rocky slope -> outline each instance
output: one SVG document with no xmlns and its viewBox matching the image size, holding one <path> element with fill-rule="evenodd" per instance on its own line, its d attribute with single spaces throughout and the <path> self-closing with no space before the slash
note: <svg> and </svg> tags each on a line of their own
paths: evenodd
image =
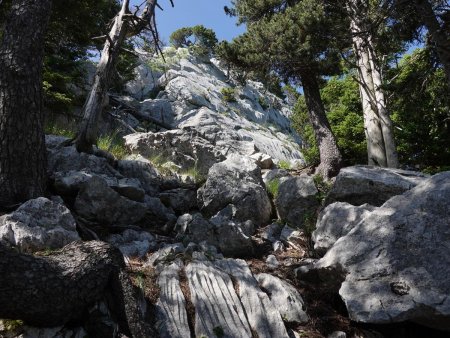
<svg viewBox="0 0 450 338">
<path fill-rule="evenodd" d="M 144 63 L 138 69 L 138 78 L 127 86 L 132 100 L 127 100 L 143 114 L 170 125 L 174 129 L 165 132 L 132 134 L 126 137 L 126 142 L 130 149 L 148 157 L 161 156 L 173 162 L 182 170 L 196 167 L 202 174 L 206 174 L 211 165 L 221 161 L 231 154 L 262 156 L 267 155 L 275 161 L 286 161 L 290 167 L 300 166 L 304 163 L 300 148 L 301 141 L 292 128 L 289 118 L 292 113 L 291 106 L 283 100 L 264 89 L 262 84 L 248 80 L 245 86 L 240 85 L 236 79 L 228 78 L 217 59 L 203 60 L 190 55 L 185 49 L 168 48 L 165 53 L 170 62 L 170 67 L 166 72 L 152 71 L 151 67 Z M 156 95 L 156 99 L 142 99 L 151 95 Z M 174 144 L 177 150 L 175 155 L 173 150 Z"/>
<path fill-rule="evenodd" d="M 236 102 L 224 102 L 220 89 L 232 86 L 216 61 L 202 62 L 185 55 L 165 74 L 151 80 L 143 76 L 129 87 L 135 99 L 120 98 L 144 114 L 172 126 L 171 130 L 130 134 L 125 137 L 130 154 L 123 159 L 113 161 L 76 151 L 73 146 L 64 146 L 66 138 L 47 135 L 48 169 L 50 178 L 49 195 L 25 203 L 11 213 L 0 216 L 0 243 L 50 260 L 57 249 L 81 239 L 106 241 L 122 252 L 130 274 L 141 295 L 139 307 L 160 337 L 445 337 L 450 329 L 449 276 L 450 172 L 429 177 L 416 172 L 357 166 L 342 169 L 328 192 L 326 183 L 301 171 L 277 169 L 277 161 L 289 161 L 291 166 L 301 162 L 301 155 L 288 121 L 290 111 L 287 105 L 254 83 L 236 89 Z M 17 320 L 0 320 L 0 337 L 118 337 L 118 326 L 105 300 L 93 302 L 86 312 L 86 320 L 50 328 L 29 327 Z M 146 125 L 123 111 L 122 122 L 137 129 Z M 262 95 L 277 107 L 262 108 L 258 101 Z M 151 91 L 159 91 L 156 99 L 138 100 Z M 198 180 L 192 169 L 203 177 Z"/>
</svg>

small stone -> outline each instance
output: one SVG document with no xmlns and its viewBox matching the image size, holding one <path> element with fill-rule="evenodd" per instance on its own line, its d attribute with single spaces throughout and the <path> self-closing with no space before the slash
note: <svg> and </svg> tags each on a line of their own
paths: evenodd
<svg viewBox="0 0 450 338">
<path fill-rule="evenodd" d="M 275 269 L 279 267 L 279 263 L 277 259 L 274 255 L 269 255 L 266 260 L 266 264 L 269 269 Z"/>
</svg>

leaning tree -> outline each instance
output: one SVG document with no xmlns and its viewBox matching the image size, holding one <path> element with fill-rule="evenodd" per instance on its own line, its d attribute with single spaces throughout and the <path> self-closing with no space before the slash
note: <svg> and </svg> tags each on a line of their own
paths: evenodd
<svg viewBox="0 0 450 338">
<path fill-rule="evenodd" d="M 146 0 L 142 11 L 139 6 L 134 13 L 130 11 L 130 0 L 123 0 L 121 9 L 114 19 L 109 33 L 104 36 L 105 42 L 99 63 L 98 63 L 92 87 L 83 107 L 83 118 L 77 135 L 75 141 L 76 147 L 78 151 L 93 153 L 93 146 L 97 142 L 99 118 L 106 104 L 108 91 L 122 47 L 126 38 L 135 36 L 146 30 L 150 31 L 155 41 L 155 46 L 158 46 L 158 35 L 155 18 L 155 9 L 159 6 L 157 0 Z M 172 6 L 173 6 L 173 0 L 169 0 Z"/>
</svg>

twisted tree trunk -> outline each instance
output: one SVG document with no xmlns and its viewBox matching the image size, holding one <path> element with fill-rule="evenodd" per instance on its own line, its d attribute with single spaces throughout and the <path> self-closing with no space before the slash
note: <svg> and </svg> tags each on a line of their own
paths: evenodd
<svg viewBox="0 0 450 338">
<path fill-rule="evenodd" d="M 320 164 L 316 171 L 327 179 L 336 175 L 342 166 L 342 158 L 334 135 L 328 121 L 320 94 L 320 88 L 315 74 L 306 69 L 299 70 L 304 92 L 306 104 L 308 109 L 309 119 L 312 125 L 317 145 L 319 149 Z"/>
<path fill-rule="evenodd" d="M 70 244 L 61 250 L 45 257 L 34 256 L 26 254 L 21 254 L 12 249 L 0 245 L 0 318 L 21 319 L 28 325 L 46 327 L 52 327 L 80 321 L 87 314 L 87 310 L 98 301 L 103 299 L 109 294 L 114 303 L 110 309 L 118 321 L 121 331 L 134 337 L 153 337 L 154 333 L 147 326 L 144 322 L 136 301 L 133 287 L 126 273 L 122 254 L 118 250 L 103 242 L 94 241 L 90 242 L 78 242 Z"/>
<path fill-rule="evenodd" d="M 0 47 L 0 185 L 1 189 L 0 198 L 0 208 L 43 195 L 46 188 L 46 155 L 43 125 L 42 94 L 42 77 L 43 43 L 51 8 L 52 0 L 13 0 L 6 22 Z"/>
</svg>

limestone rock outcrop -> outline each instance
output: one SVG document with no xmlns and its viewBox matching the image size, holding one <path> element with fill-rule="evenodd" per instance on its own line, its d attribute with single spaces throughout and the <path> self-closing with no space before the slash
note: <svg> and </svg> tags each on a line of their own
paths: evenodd
<svg viewBox="0 0 450 338">
<path fill-rule="evenodd" d="M 450 172 L 444 172 L 430 178 L 401 195 L 393 197 L 381 206 L 367 215 L 346 235 L 340 238 L 314 267 L 323 280 L 336 285 L 352 320 L 368 323 L 391 323 L 409 320 L 436 328 L 450 330 L 450 285 L 449 281 L 450 271 L 450 239 L 449 235 L 450 213 Z"/>
</svg>

